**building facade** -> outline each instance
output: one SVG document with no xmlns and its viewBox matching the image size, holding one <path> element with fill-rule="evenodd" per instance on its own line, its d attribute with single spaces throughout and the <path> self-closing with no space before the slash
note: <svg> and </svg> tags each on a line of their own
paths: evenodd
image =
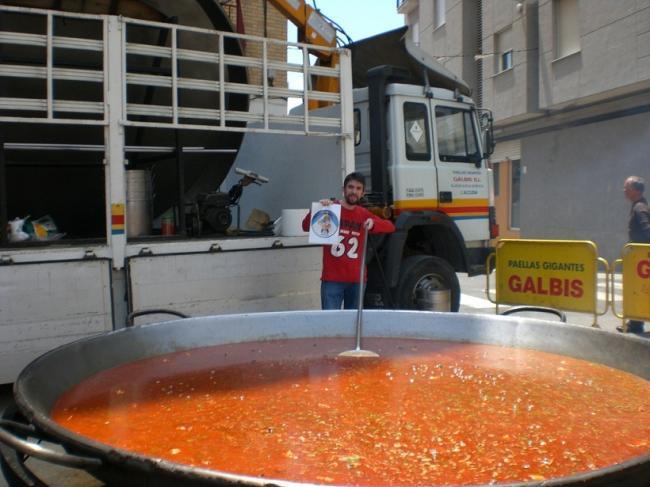
<svg viewBox="0 0 650 487">
<path fill-rule="evenodd" d="M 461 0 L 403 0 L 397 4 L 416 41 L 458 75 L 466 76 L 472 71 L 464 65 L 474 63 L 477 76 L 466 80 L 474 87 L 474 98 L 483 106 L 494 111 L 497 146 L 491 160 L 495 170 L 498 212 L 502 236 L 533 238 L 593 240 L 598 246 L 600 255 L 609 259 L 617 257 L 627 238 L 626 229 L 629 206 L 622 194 L 623 181 L 631 173 L 650 179 L 650 0 L 476 0 L 470 3 L 480 10 L 480 21 L 475 22 L 476 12 L 463 19 L 467 4 Z M 474 24 L 473 36 L 465 31 Z M 436 26 L 430 35 L 427 26 Z M 478 40 L 474 49 L 472 37 Z"/>
<path fill-rule="evenodd" d="M 236 31 L 244 34 L 281 40 L 287 40 L 287 18 L 281 13 L 267 0 L 224 0 L 220 3 Z M 283 62 L 287 62 L 287 51 L 279 44 L 269 44 L 267 53 L 268 59 Z M 287 74 L 283 71 L 271 71 L 268 81 L 270 85 L 277 87 L 287 87 Z M 248 41 L 243 44 L 245 55 L 255 58 L 261 58 L 262 48 L 261 43 Z M 271 111 L 283 114 L 287 112 L 287 99 L 283 98 L 269 99 Z M 247 70 L 250 83 L 261 84 L 261 69 L 248 67 Z M 250 101 L 250 110 L 257 113 L 262 111 L 262 100 L 253 96 Z"/>
</svg>

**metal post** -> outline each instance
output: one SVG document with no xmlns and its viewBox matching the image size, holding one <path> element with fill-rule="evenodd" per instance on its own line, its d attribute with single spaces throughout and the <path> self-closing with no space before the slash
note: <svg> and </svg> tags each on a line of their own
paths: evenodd
<svg viewBox="0 0 650 487">
<path fill-rule="evenodd" d="M 126 197 L 124 149 L 125 147 L 123 122 L 126 118 L 126 93 L 125 89 L 126 67 L 125 43 L 126 37 L 124 33 L 126 26 L 118 17 L 109 16 L 105 24 L 104 98 L 106 109 L 107 124 L 104 129 L 107 188 L 107 234 L 112 253 L 112 264 L 115 269 L 120 269 L 124 267 L 126 248 Z"/>
<path fill-rule="evenodd" d="M 120 23 L 121 29 L 121 68 L 120 70 L 122 74 L 121 79 L 121 85 L 122 103 L 121 110 L 122 118 L 124 122 L 128 122 L 128 109 L 127 104 L 129 91 L 128 86 L 127 45 L 127 31 L 129 27 L 128 23 L 124 22 Z M 105 35 L 104 46 L 105 55 L 104 72 L 107 73 L 111 69 L 110 60 L 107 55 L 108 51 L 108 34 Z M 105 113 L 105 119 L 108 119 L 108 114 Z M 107 24 L 108 20 L 105 20 L 105 24 Z"/>
<path fill-rule="evenodd" d="M 52 13 L 48 13 L 47 18 L 46 52 L 46 76 L 47 106 L 47 119 L 53 119 L 53 99 L 54 95 L 52 69 L 53 71 L 53 17 Z"/>
<path fill-rule="evenodd" d="M 309 74 L 309 55 L 307 47 L 303 45 L 302 49 L 303 57 L 303 104 L 304 126 L 304 132 L 307 134 L 309 131 L 309 99 L 308 92 L 310 88 L 311 80 Z"/>
<path fill-rule="evenodd" d="M 1 131 L 0 134 L 0 245 L 5 246 L 8 242 L 7 228 L 8 220 L 7 197 L 6 164 L 4 142 L 4 137 Z"/>
<path fill-rule="evenodd" d="M 176 151 L 175 150 L 176 161 L 178 189 L 178 224 L 177 235 L 186 235 L 185 202 L 184 164 L 182 147 L 180 141 L 179 130 L 174 130 L 175 135 Z"/>
<path fill-rule="evenodd" d="M 224 47 L 224 37 L 223 33 L 219 33 L 218 36 L 219 81 L 219 124 L 222 128 L 226 126 L 225 99 L 225 63 L 224 56 L 225 52 Z"/>
<path fill-rule="evenodd" d="M 263 65 L 262 72 L 263 96 L 263 109 L 264 129 L 268 131 L 269 125 L 269 117 L 268 94 L 269 89 L 268 84 L 268 64 L 267 39 L 264 39 L 262 45 L 262 61 Z"/>
<path fill-rule="evenodd" d="M 179 111 L 178 102 L 178 71 L 177 48 L 177 29 L 175 25 L 171 29 L 171 71 L 172 93 L 172 121 L 173 125 L 178 125 L 178 109 Z"/>
<path fill-rule="evenodd" d="M 185 194 L 184 165 L 183 149 L 180 139 L 180 133 L 178 129 L 174 129 L 175 143 L 175 150 L 178 186 L 178 204 L 177 235 L 186 236 Z M 172 36 L 171 38 L 172 52 L 171 58 L 172 62 L 172 100 L 173 124 L 177 126 L 179 115 L 179 106 L 181 102 L 178 86 L 178 77 L 181 75 L 178 62 L 178 31 L 176 25 L 171 30 Z"/>
<path fill-rule="evenodd" d="M 354 108 L 352 80 L 351 51 L 344 49 L 340 51 L 339 72 L 340 100 L 340 110 L 342 142 L 341 146 L 342 154 L 342 180 L 348 174 L 355 170 L 355 164 L 354 115 L 353 117 Z"/>
</svg>

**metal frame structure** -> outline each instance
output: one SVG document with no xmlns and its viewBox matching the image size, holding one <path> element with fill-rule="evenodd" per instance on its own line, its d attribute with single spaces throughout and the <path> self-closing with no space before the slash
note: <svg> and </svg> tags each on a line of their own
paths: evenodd
<svg viewBox="0 0 650 487">
<path fill-rule="evenodd" d="M 123 268 L 126 252 L 126 234 L 111 234 L 111 218 L 115 208 L 123 208 L 126 203 L 125 176 L 125 152 L 176 152 L 178 159 L 183 152 L 207 152 L 216 150 L 193 147 L 126 147 L 124 136 L 127 127 L 144 127 L 179 130 L 216 131 L 333 137 L 340 137 L 344 168 L 350 167 L 354 157 L 351 64 L 350 52 L 344 49 L 330 49 L 340 55 L 340 64 L 334 68 L 309 65 L 310 54 L 315 49 L 312 45 L 172 24 L 132 19 L 110 15 L 95 15 L 18 7 L 0 6 L 0 12 L 41 17 L 45 21 L 46 34 L 0 30 L 0 44 L 39 47 L 46 50 L 44 66 L 0 63 L 0 77 L 44 80 L 46 87 L 45 99 L 0 96 L 0 124 L 55 124 L 100 126 L 104 128 L 104 145 L 62 144 L 29 144 L 29 150 L 47 150 L 104 151 L 106 195 L 106 233 L 115 268 Z M 305 110 L 303 115 L 279 115 L 271 112 L 269 100 L 276 97 L 300 98 L 306 108 L 310 99 L 340 104 L 340 117 L 314 115 Z M 103 101 L 79 101 L 56 98 L 55 82 L 62 80 L 102 84 Z M 56 50 L 80 50 L 101 53 L 103 66 L 100 70 L 60 68 L 54 62 Z M 54 27 L 57 18 L 82 20 L 101 24 L 102 40 L 57 36 Z M 171 89 L 170 104 L 140 104 L 128 102 L 129 89 L 143 86 Z M 128 59 L 133 56 L 147 56 L 172 65 L 169 75 L 135 73 L 130 67 Z M 128 42 L 128 31 L 133 28 L 152 28 L 168 31 L 169 46 Z M 202 63 L 218 69 L 218 81 L 179 76 L 178 64 L 182 61 Z M 262 113 L 226 110 L 226 98 L 232 94 L 262 97 Z M 230 82 L 225 79 L 226 65 L 252 68 L 261 72 L 261 85 Z M 274 87 L 269 84 L 268 75 L 271 70 L 278 72 L 294 72 L 303 74 L 304 84 L 302 89 Z M 217 106 L 198 108 L 184 105 L 179 95 L 180 91 L 217 93 Z M 269 47 L 278 45 L 302 50 L 302 64 L 283 62 L 268 58 Z M 259 44 L 262 48 L 260 57 L 231 55 L 225 52 L 225 43 L 234 41 Z M 179 45 L 179 37 L 184 35 L 201 36 L 209 40 L 206 44 L 218 45 L 217 51 L 186 49 Z M 310 89 L 310 79 L 315 76 L 339 78 L 340 90 L 337 94 Z M 0 152 L 9 148 L 27 150 L 25 146 L 15 144 L 0 144 Z M 0 190 L 0 200 L 7 197 L 3 186 Z M 4 228 L 7 216 L 0 224 Z M 320 52 L 328 49 L 319 45 Z M 4 200 L 0 207 L 7 207 Z"/>
<path fill-rule="evenodd" d="M 44 66 L 32 66 L 0 64 L 0 76 L 18 78 L 45 79 L 47 94 L 46 99 L 0 97 L 0 117 L 0 122 L 73 124 L 78 125 L 105 125 L 107 121 L 106 85 L 108 70 L 99 71 L 55 68 L 53 61 L 54 49 L 71 49 L 104 53 L 104 67 L 107 60 L 105 54 L 107 50 L 106 30 L 107 16 L 64 12 L 18 7 L 0 6 L 0 13 L 12 13 L 39 16 L 45 19 L 47 34 L 37 34 L 8 31 L 0 31 L 0 44 L 39 47 L 46 48 L 46 61 Z M 105 102 L 101 103 L 59 100 L 54 95 L 54 80 L 68 80 L 103 83 Z M 56 36 L 54 32 L 54 19 L 57 17 L 95 21 L 103 24 L 105 33 L 103 41 L 84 38 L 76 38 Z M 5 110 L 16 110 L 41 113 L 45 112 L 45 116 L 6 116 L 1 114 Z M 71 118 L 55 117 L 55 113 L 64 114 L 70 113 L 92 115 L 84 118 Z"/>
<path fill-rule="evenodd" d="M 159 128 L 270 133 L 325 136 L 345 136 L 343 118 L 306 115 L 278 115 L 269 113 L 269 99 L 275 97 L 299 98 L 306 104 L 310 99 L 338 104 L 345 103 L 343 94 L 311 90 L 309 80 L 311 76 L 318 76 L 339 78 L 342 85 L 349 81 L 349 55 L 347 50 L 319 46 L 318 50 L 337 51 L 343 56 L 341 64 L 334 68 L 309 65 L 309 56 L 315 47 L 307 44 L 165 23 L 132 19 L 114 16 L 82 14 L 18 7 L 0 6 L 0 11 L 44 16 L 47 24 L 47 34 L 43 35 L 17 32 L 0 31 L 0 44 L 44 47 L 47 51 L 46 66 L 0 65 L 0 77 L 44 79 L 48 88 L 46 99 L 0 97 L 0 110 L 17 110 L 40 113 L 45 112 L 45 116 L 0 116 L 0 122 L 109 125 L 109 108 L 113 110 L 121 104 L 123 116 L 119 123 L 124 126 L 146 126 Z M 55 49 L 67 49 L 103 52 L 105 68 L 101 71 L 60 68 L 53 67 L 53 54 Z M 55 80 L 68 80 L 104 84 L 104 102 L 68 101 L 56 98 L 53 86 Z M 101 22 L 104 30 L 104 40 L 97 40 L 56 36 L 52 29 L 55 17 L 80 19 Z M 172 92 L 172 103 L 168 105 L 142 105 L 128 102 L 126 97 L 129 87 L 138 85 L 170 88 Z M 129 68 L 126 55 L 138 55 L 171 60 L 172 73 L 168 76 L 133 73 Z M 128 27 L 150 27 L 170 30 L 171 47 L 127 42 Z M 179 77 L 177 67 L 179 61 L 193 61 L 218 66 L 221 81 Z M 179 103 L 179 89 L 217 92 L 220 100 L 219 106 L 214 108 L 195 108 L 185 107 Z M 263 101 L 263 112 L 259 113 L 226 110 L 224 100 L 229 93 L 261 97 Z M 263 73 L 261 85 L 229 82 L 224 80 L 224 65 L 261 69 Z M 203 35 L 218 40 L 219 52 L 183 49 L 178 46 L 179 33 L 190 33 Z M 267 74 L 270 70 L 301 73 L 307 81 L 302 89 L 294 89 L 269 86 Z M 224 44 L 227 39 L 262 44 L 261 57 L 239 56 L 224 53 Z M 301 49 L 304 61 L 300 64 L 267 59 L 270 44 Z M 230 126 L 229 122 L 261 122 L 262 128 Z M 162 118 L 167 121 L 145 122 L 133 120 L 133 116 L 150 116 Z M 81 118 L 66 118 L 55 115 L 67 113 L 95 115 Z M 120 81 L 121 93 L 115 93 L 119 86 L 109 86 L 112 76 Z M 217 121 L 217 124 L 185 122 L 181 119 Z M 272 128 L 276 124 L 286 124 L 288 128 Z M 321 130 L 327 128 L 339 128 L 339 131 Z M 302 129 L 294 128 L 298 123 Z"/>
</svg>

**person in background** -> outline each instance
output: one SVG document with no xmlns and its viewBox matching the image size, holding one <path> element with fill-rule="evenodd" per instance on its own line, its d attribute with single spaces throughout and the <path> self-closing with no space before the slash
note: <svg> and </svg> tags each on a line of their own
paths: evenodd
<svg viewBox="0 0 650 487">
<path fill-rule="evenodd" d="M 626 198 L 632 203 L 628 225 L 628 234 L 630 243 L 650 243 L 650 209 L 647 201 L 643 196 L 645 188 L 645 181 L 641 178 L 637 176 L 630 176 L 625 180 L 624 187 L 624 193 Z M 627 331 L 634 333 L 644 333 L 644 322 L 636 320 L 629 320 L 627 324 Z M 617 330 L 622 332 L 626 329 L 622 326 L 618 326 Z"/>
<path fill-rule="evenodd" d="M 392 222 L 376 216 L 359 204 L 365 189 L 365 178 L 361 173 L 353 172 L 346 176 L 342 191 L 343 201 L 324 199 L 319 202 L 324 206 L 336 203 L 341 203 L 341 209 L 339 235 L 339 242 L 335 245 L 323 245 L 323 263 L 321 281 L 321 304 L 323 310 L 340 309 L 342 303 L 345 309 L 356 309 L 359 304 L 358 300 L 361 259 L 361 251 L 365 251 L 366 245 L 364 238 L 363 226 L 366 226 L 370 234 L 389 233 L 393 232 L 395 228 Z M 311 218 L 311 211 L 303 218 L 302 227 L 305 232 L 309 230 Z"/>
</svg>

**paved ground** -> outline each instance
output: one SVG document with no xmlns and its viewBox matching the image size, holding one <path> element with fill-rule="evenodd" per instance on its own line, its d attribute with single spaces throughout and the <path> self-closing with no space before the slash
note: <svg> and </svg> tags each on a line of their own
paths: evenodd
<svg viewBox="0 0 650 487">
<path fill-rule="evenodd" d="M 29 459 L 28 464 L 31 469 L 51 486 L 82 487 L 95 487 L 103 485 L 85 473 Z M 486 281 L 484 276 L 469 278 L 465 276 L 459 275 L 462 290 L 461 303 L 461 312 L 475 314 L 495 314 L 495 305 L 488 300 L 485 295 Z M 604 330 L 615 332 L 615 327 L 621 324 L 621 320 L 615 317 L 610 309 L 606 314 L 597 318 L 598 325 Z M 567 313 L 567 323 L 584 326 L 592 326 L 594 319 L 593 315 L 581 313 Z M 11 397 L 11 385 L 0 386 L 0 412 L 5 408 Z M 603 276 L 598 291 L 601 309 L 604 308 L 605 287 Z M 520 315 L 552 320 L 557 320 L 553 315 L 528 313 Z M 618 300 L 620 304 L 620 286 L 616 286 Z M 8 484 L 0 477 L 0 487 L 4 487 Z M 650 338 L 650 330 L 643 336 Z M 494 282 L 489 285 L 494 290 Z M 501 312 L 508 307 L 500 307 Z M 645 328 L 650 329 L 650 325 Z"/>
</svg>

